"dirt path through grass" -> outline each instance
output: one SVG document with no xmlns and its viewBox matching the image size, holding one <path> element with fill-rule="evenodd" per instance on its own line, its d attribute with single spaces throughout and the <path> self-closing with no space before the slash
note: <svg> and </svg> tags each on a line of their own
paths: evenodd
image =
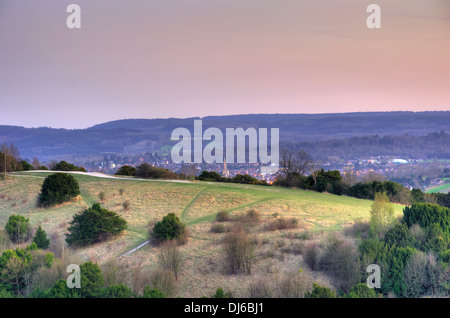
<svg viewBox="0 0 450 318">
<path fill-rule="evenodd" d="M 232 212 L 238 210 L 255 205 L 256 204 L 265 202 L 270 201 L 276 199 L 276 197 L 268 196 L 270 197 L 262 198 L 263 199 L 253 201 L 240 206 L 225 210 L 223 211 L 228 212 Z M 186 222 L 186 225 L 192 226 L 193 225 L 207 221 L 211 221 L 214 220 L 214 219 L 217 214 L 216 212 L 211 214 Z"/>
<path fill-rule="evenodd" d="M 193 198 L 186 206 L 182 212 L 180 216 L 181 221 L 187 220 L 186 219 L 186 217 L 190 208 L 204 191 L 206 190 L 206 187 L 205 187 L 201 189 Z"/>
</svg>

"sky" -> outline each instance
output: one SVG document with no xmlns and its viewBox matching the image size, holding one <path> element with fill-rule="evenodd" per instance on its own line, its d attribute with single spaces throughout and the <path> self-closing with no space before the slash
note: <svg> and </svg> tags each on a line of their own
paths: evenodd
<svg viewBox="0 0 450 318">
<path fill-rule="evenodd" d="M 129 118 L 184 118 L 198 116 L 261 113 L 331 113 L 377 111 L 421 111 L 450 110 L 450 0 L 444 0 L 208 0 L 0 0 L 0 125 L 15 125 L 29 127 L 84 128 L 108 121 Z M 81 7 L 81 29 L 68 29 L 66 8 L 73 2 Z M 381 29 L 367 28 L 367 5 L 377 3 L 381 9 Z"/>
</svg>

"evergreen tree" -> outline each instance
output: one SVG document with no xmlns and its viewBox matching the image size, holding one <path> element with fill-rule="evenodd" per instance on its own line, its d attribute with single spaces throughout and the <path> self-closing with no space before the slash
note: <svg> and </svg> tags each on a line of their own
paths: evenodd
<svg viewBox="0 0 450 318">
<path fill-rule="evenodd" d="M 101 208 L 100 204 L 95 203 L 92 207 L 74 216 L 72 221 L 68 229 L 69 233 L 66 236 L 66 242 L 70 245 L 75 245 L 84 246 L 103 241 L 122 232 L 127 228 L 127 224 L 126 220 L 119 216 L 117 213 Z"/>
<path fill-rule="evenodd" d="M 183 236 L 185 232 L 185 226 L 174 213 L 170 213 L 163 217 L 162 221 L 157 222 L 153 228 L 153 234 L 155 238 L 163 240 L 179 239 L 180 240 Z"/>
<path fill-rule="evenodd" d="M 63 173 L 56 173 L 46 177 L 42 186 L 41 191 L 39 198 L 40 204 L 45 205 L 58 204 L 69 201 L 80 194 L 79 184 L 75 178 L 71 175 Z"/>
<path fill-rule="evenodd" d="M 46 233 L 42 228 L 40 225 L 33 239 L 33 242 L 36 243 L 37 247 L 40 249 L 46 249 L 49 247 L 50 241 Z"/>
</svg>

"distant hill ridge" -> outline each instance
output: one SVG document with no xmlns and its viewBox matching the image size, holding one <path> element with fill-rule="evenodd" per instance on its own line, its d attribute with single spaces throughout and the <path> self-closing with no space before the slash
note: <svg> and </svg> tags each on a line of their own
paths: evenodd
<svg viewBox="0 0 450 318">
<path fill-rule="evenodd" d="M 216 127 L 222 129 L 234 127 L 280 128 L 280 142 L 306 142 L 320 140 L 329 140 L 371 135 L 400 135 L 423 136 L 430 133 L 444 131 L 450 133 L 450 111 L 438 111 L 434 112 L 367 112 L 316 114 L 258 114 L 215 116 L 183 118 L 149 119 L 123 119 L 100 124 L 84 129 L 55 129 L 46 127 L 36 128 L 27 128 L 15 126 L 0 126 L 0 143 L 5 141 L 15 143 L 24 159 L 36 156 L 42 160 L 48 160 L 55 157 L 74 156 L 83 156 L 106 153 L 138 153 L 159 151 L 162 147 L 170 145 L 170 134 L 174 128 L 183 127 L 193 130 L 194 119 L 202 119 L 204 129 L 211 127 Z"/>
</svg>

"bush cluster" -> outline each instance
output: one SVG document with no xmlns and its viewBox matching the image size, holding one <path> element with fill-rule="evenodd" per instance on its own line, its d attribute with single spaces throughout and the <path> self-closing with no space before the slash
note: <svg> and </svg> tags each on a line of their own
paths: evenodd
<svg viewBox="0 0 450 318">
<path fill-rule="evenodd" d="M 69 234 L 66 234 L 66 242 L 71 246 L 85 246 L 106 240 L 113 236 L 120 234 L 127 228 L 127 221 L 121 217 L 116 213 L 102 208 L 97 202 L 92 207 L 87 209 L 82 212 L 75 215 L 70 223 L 68 230 Z"/>
<path fill-rule="evenodd" d="M 71 175 L 63 173 L 55 173 L 45 178 L 39 197 L 39 203 L 44 206 L 55 204 L 58 204 L 69 201 L 79 195 L 80 195 L 80 191 L 78 181 Z"/>
</svg>

